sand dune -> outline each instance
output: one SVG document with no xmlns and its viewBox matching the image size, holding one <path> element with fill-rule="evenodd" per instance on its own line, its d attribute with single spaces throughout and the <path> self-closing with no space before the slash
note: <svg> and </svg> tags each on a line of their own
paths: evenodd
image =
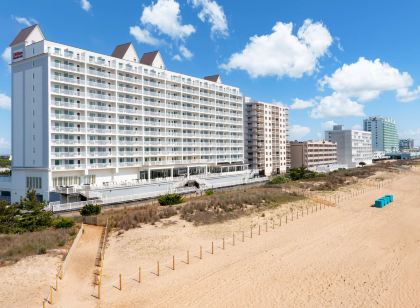
<svg viewBox="0 0 420 308">
<path fill-rule="evenodd" d="M 337 208 L 330 208 L 307 216 L 288 224 L 250 238 L 248 233 L 243 244 L 238 232 L 235 247 L 231 245 L 230 231 L 248 230 L 251 223 L 264 223 L 265 218 L 248 217 L 227 223 L 198 227 L 179 221 L 165 227 L 148 226 L 111 238 L 105 262 L 103 297 L 102 304 L 107 307 L 221 307 L 295 306 L 302 307 L 334 307 L 338 306 L 355 307 L 379 306 L 386 307 L 419 307 L 420 303 L 420 208 L 419 170 L 405 175 L 382 190 L 371 191 L 343 202 Z M 386 193 L 393 193 L 397 199 L 394 203 L 382 209 L 370 207 L 374 199 Z M 141 284 L 135 281 L 138 265 L 143 267 L 143 280 Z M 123 291 L 116 289 L 119 272 L 123 274 Z M 153 274 L 158 259 L 161 263 L 161 277 Z M 215 255 L 209 253 L 211 240 L 217 240 Z M 185 264 L 186 250 L 190 250 L 193 256 L 189 265 Z M 205 250 L 203 261 L 197 258 L 200 244 Z M 177 257 L 176 271 L 171 270 L 172 253 Z M 221 249 L 221 237 L 226 237 L 226 250 Z M 275 210 L 267 215 L 276 215 Z"/>
<path fill-rule="evenodd" d="M 289 210 L 289 206 L 282 207 L 254 215 L 223 223 L 196 227 L 177 218 L 127 231 L 122 234 L 112 233 L 106 250 L 101 300 L 94 299 L 95 290 L 92 284 L 92 263 L 95 255 L 89 252 L 89 258 L 81 256 L 74 265 L 75 272 L 80 271 L 80 278 L 67 272 L 67 282 L 61 282 L 55 307 L 338 307 L 420 307 L 420 186 L 420 169 L 415 169 L 404 174 L 381 190 L 371 190 L 342 202 L 336 207 L 331 207 L 312 213 L 312 209 L 302 217 L 291 219 L 279 226 L 279 217 Z M 43 255 L 26 259 L 12 266 L 0 269 L 0 283 L 1 307 L 37 307 L 43 293 L 48 292 L 47 281 L 57 267 L 57 261 Z M 394 194 L 395 202 L 382 209 L 371 208 L 374 199 L 386 193 Z M 142 271 L 142 282 L 138 283 L 138 269 L 141 265 Z M 160 261 L 160 276 L 156 276 L 156 261 Z M 122 290 L 119 290 L 118 274 L 122 274 Z M 295 206 L 305 209 L 307 202 L 302 202 Z M 70 289 L 67 285 L 73 276 L 75 282 Z M 175 254 L 176 268 L 172 270 L 172 258 Z M 272 230 L 271 217 L 278 224 Z M 93 241 L 92 252 L 96 250 L 97 243 Z M 214 242 L 214 254 L 211 254 L 211 242 Z M 249 227 L 254 225 L 252 239 Z M 366 188 L 363 181 L 356 186 Z M 381 177 L 396 176 L 381 173 Z M 202 260 L 198 257 L 202 245 Z M 26 276 L 22 274 L 29 270 L 33 271 Z M 260 224 L 262 235 L 257 235 Z M 268 224 L 267 233 L 264 226 L 267 220 Z M 187 249 L 190 257 L 187 265 Z M 235 231 L 235 246 L 232 236 Z M 244 229 L 244 243 L 241 235 Z"/>
</svg>

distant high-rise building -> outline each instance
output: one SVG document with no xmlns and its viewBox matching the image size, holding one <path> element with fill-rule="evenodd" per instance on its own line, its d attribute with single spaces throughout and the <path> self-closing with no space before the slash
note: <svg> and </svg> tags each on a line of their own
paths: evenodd
<svg viewBox="0 0 420 308">
<path fill-rule="evenodd" d="M 410 150 L 414 148 L 414 139 L 413 139 L 407 138 L 409 139 L 400 139 L 399 142 L 399 147 L 400 151 L 406 150 Z"/>
<path fill-rule="evenodd" d="M 372 140 L 371 133 L 369 132 L 357 130 L 343 130 L 341 125 L 334 125 L 333 130 L 325 131 L 325 139 L 331 142 L 337 143 L 337 162 L 340 164 L 344 164 L 350 167 L 355 167 L 362 163 L 367 164 L 371 164 L 373 155 L 372 150 Z"/>
<path fill-rule="evenodd" d="M 393 152 L 398 151 L 399 147 L 399 142 L 397 130 L 395 121 L 392 119 L 378 116 L 374 116 L 364 120 L 364 131 L 371 132 L 372 134 L 372 148 L 374 152 L 382 151 L 383 152 Z"/>
</svg>

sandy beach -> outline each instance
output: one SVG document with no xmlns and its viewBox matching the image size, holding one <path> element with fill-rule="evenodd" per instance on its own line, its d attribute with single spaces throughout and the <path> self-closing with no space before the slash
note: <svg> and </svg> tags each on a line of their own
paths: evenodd
<svg viewBox="0 0 420 308">
<path fill-rule="evenodd" d="M 80 281 L 69 290 L 59 292 L 55 307 L 335 307 L 420 307 L 420 189 L 420 169 L 413 169 L 402 174 L 379 174 L 383 178 L 396 178 L 380 190 L 371 188 L 365 192 L 341 202 L 338 206 L 315 210 L 309 201 L 300 202 L 292 207 L 300 208 L 299 217 L 290 218 L 290 205 L 286 205 L 260 213 L 222 223 L 200 226 L 195 226 L 177 217 L 166 219 L 153 225 L 144 225 L 140 228 L 111 233 L 106 250 L 100 301 L 95 297 L 97 288 L 93 285 L 94 255 L 97 245 L 94 237 L 89 255 L 91 259 L 85 258 L 81 249 L 77 264 L 71 265 L 75 272 L 81 272 L 85 278 L 78 280 L 71 271 L 68 275 L 70 281 L 60 283 L 60 288 L 65 288 L 72 281 Z M 40 300 L 48 290 L 48 281 L 40 281 L 40 277 L 46 277 L 54 272 L 56 260 L 45 255 L 25 259 L 12 266 L 0 268 L 1 286 L 1 306 L 16 307 L 42 307 Z M 382 209 L 371 207 L 375 199 L 387 193 L 393 193 L 396 201 Z M 345 188 L 346 192 L 362 187 L 369 188 L 363 181 L 354 186 Z M 77 305 L 72 299 L 71 292 L 77 293 Z M 161 271 L 157 277 L 157 260 Z M 119 285 L 120 273 L 122 278 L 122 290 Z M 175 256 L 175 269 L 172 268 L 173 256 Z M 141 282 L 139 282 L 139 267 L 141 267 Z M 287 226 L 284 218 L 289 213 Z M 31 267 L 33 271 L 23 275 Z M 200 245 L 203 249 L 200 260 Z"/>
<path fill-rule="evenodd" d="M 338 207 L 330 208 L 308 215 L 266 232 L 264 224 L 267 217 L 276 216 L 276 211 L 269 212 L 265 217 L 247 217 L 226 223 L 196 227 L 182 221 L 167 222 L 165 226 L 146 226 L 111 237 L 105 263 L 102 303 L 104 307 L 259 307 L 263 306 L 304 307 L 365 307 L 369 306 L 394 307 L 420 307 L 420 218 L 419 188 L 420 173 L 418 169 L 404 175 L 381 190 L 372 190 L 342 202 Z M 245 243 L 241 238 L 241 232 L 236 233 L 236 244 L 232 247 L 232 231 L 249 230 L 251 224 L 263 226 L 262 234 L 250 237 L 250 230 L 245 235 Z M 382 209 L 371 207 L 374 200 L 387 193 L 393 193 L 397 201 Z M 139 265 L 143 268 L 141 284 L 137 280 Z M 122 274 L 123 290 L 118 289 L 118 276 Z M 203 246 L 203 260 L 198 259 L 199 246 Z M 156 263 L 160 260 L 160 277 L 156 276 Z M 210 253 L 211 241 L 215 241 L 215 254 Z M 186 250 L 190 250 L 190 264 L 186 264 Z M 176 269 L 172 270 L 172 254 L 176 259 Z M 221 248 L 223 236 L 226 242 L 225 250 Z"/>
</svg>

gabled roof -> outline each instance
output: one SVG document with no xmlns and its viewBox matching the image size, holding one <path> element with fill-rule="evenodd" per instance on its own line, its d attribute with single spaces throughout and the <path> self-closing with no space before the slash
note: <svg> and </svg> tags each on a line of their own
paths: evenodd
<svg viewBox="0 0 420 308">
<path fill-rule="evenodd" d="M 127 43 L 116 46 L 111 56 L 114 57 L 122 59 L 129 48 L 131 44 L 130 42 L 128 43 Z"/>
<path fill-rule="evenodd" d="M 221 83 L 221 79 L 219 74 L 215 74 L 217 75 L 213 75 L 204 77 L 204 79 L 210 81 L 218 83 Z"/>
<path fill-rule="evenodd" d="M 9 46 L 13 46 L 20 43 L 25 42 L 25 41 L 36 27 L 38 27 L 39 26 L 35 24 L 35 25 L 30 26 L 21 30 L 15 38 L 10 44 Z"/>
<path fill-rule="evenodd" d="M 160 51 L 154 51 L 150 52 L 144 53 L 140 61 L 141 64 L 143 64 L 147 65 L 152 66 L 155 59 L 158 56 L 159 52 Z"/>
</svg>

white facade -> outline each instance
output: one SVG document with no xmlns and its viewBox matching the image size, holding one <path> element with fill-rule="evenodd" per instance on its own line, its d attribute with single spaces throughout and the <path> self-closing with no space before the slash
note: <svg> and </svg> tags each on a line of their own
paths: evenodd
<svg viewBox="0 0 420 308">
<path fill-rule="evenodd" d="M 337 143 L 337 162 L 340 164 L 345 164 L 350 168 L 359 166 L 360 163 L 371 164 L 373 156 L 372 149 L 372 140 L 371 133 L 369 132 L 357 130 L 343 130 L 341 125 L 335 125 L 333 129 L 325 132 L 325 139 L 331 142 Z"/>
<path fill-rule="evenodd" d="M 58 191 L 63 185 L 75 187 L 113 185 L 134 181 L 154 179 L 242 170 L 244 158 L 243 123 L 243 101 L 239 89 L 217 82 L 185 75 L 166 70 L 160 54 L 155 52 L 150 65 L 142 64 L 132 45 L 123 47 L 123 54 L 117 48 L 113 57 L 53 42 L 47 41 L 38 26 L 32 26 L 29 33 L 20 33 L 11 46 L 12 58 L 12 126 L 13 184 L 12 201 L 16 201 L 29 189 L 35 189 L 46 200 L 51 200 L 51 191 Z M 151 53 L 142 56 L 147 60 Z"/>
<path fill-rule="evenodd" d="M 245 160 L 252 170 L 257 170 L 265 175 L 285 173 L 287 165 L 286 155 L 288 124 L 288 108 L 277 104 L 273 104 L 246 99 L 244 106 L 245 153 Z"/>
</svg>

